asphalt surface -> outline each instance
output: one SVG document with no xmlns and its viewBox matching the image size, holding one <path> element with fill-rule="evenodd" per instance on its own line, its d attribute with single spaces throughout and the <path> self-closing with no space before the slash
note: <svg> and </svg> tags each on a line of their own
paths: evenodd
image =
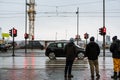
<svg viewBox="0 0 120 80">
<path fill-rule="evenodd" d="M 104 58 L 100 56 L 99 59 L 100 75 L 100 79 L 96 79 L 96 77 L 93 79 L 91 79 L 90 75 L 90 71 L 87 59 L 81 60 L 76 60 L 73 65 L 73 68 L 72 73 L 74 76 L 73 78 L 69 78 L 69 79 L 64 78 L 64 74 L 65 58 L 59 58 L 56 60 L 50 60 L 46 57 L 45 56 L 39 57 L 35 57 L 34 55 L 36 54 L 33 52 L 26 54 L 29 56 L 18 56 L 12 57 L 11 55 L 12 53 L 7 54 L 1 53 L 0 54 L 0 80 L 115 80 L 110 78 L 113 73 L 113 65 L 112 58 L 110 57 L 106 57 Z M 116 79 L 116 80 L 120 80 L 120 79 Z M 17 55 L 17 52 L 16 53 Z"/>
</svg>

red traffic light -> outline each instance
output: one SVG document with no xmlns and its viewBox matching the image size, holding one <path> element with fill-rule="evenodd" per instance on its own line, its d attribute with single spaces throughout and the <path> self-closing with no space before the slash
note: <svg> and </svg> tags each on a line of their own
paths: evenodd
<svg viewBox="0 0 120 80">
<path fill-rule="evenodd" d="M 99 29 L 99 34 L 102 35 L 106 35 L 106 28 L 104 27 L 100 28 Z"/>
<path fill-rule="evenodd" d="M 34 35 L 32 35 L 32 40 L 34 40 Z"/>
<path fill-rule="evenodd" d="M 106 28 L 104 26 L 102 31 L 103 33 L 103 35 L 106 35 Z"/>
<path fill-rule="evenodd" d="M 90 34 L 85 33 L 84 36 L 85 39 L 88 39 L 89 35 Z"/>
<path fill-rule="evenodd" d="M 76 39 L 80 39 L 80 35 L 76 35 L 75 38 Z"/>
<path fill-rule="evenodd" d="M 26 32 L 24 35 L 25 40 L 26 39 L 28 39 L 28 34 Z"/>
<path fill-rule="evenodd" d="M 17 31 L 14 27 L 13 29 L 13 36 L 16 37 L 17 35 Z"/>
</svg>

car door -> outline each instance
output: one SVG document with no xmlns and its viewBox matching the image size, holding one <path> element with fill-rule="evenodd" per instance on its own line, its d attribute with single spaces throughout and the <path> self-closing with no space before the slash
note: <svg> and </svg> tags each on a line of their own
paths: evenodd
<svg viewBox="0 0 120 80">
<path fill-rule="evenodd" d="M 63 56 L 67 56 L 66 55 L 64 52 L 65 47 L 67 43 L 68 42 L 64 42 L 63 45 Z"/>
<path fill-rule="evenodd" d="M 56 56 L 59 57 L 63 56 L 63 44 L 61 43 L 57 43 L 56 46 L 57 47 L 55 51 Z"/>
</svg>

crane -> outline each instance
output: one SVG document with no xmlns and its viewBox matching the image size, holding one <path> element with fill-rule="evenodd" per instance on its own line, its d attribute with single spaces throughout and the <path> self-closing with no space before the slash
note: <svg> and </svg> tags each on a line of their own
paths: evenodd
<svg viewBox="0 0 120 80">
<path fill-rule="evenodd" d="M 28 11 L 29 25 L 29 40 L 34 40 L 34 24 L 36 11 L 35 10 L 35 0 L 29 0 L 28 7 L 29 5 Z"/>
</svg>

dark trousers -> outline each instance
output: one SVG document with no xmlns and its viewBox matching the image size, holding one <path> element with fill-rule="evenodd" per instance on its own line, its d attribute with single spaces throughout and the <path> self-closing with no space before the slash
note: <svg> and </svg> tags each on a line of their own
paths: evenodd
<svg viewBox="0 0 120 80">
<path fill-rule="evenodd" d="M 68 75 L 71 75 L 72 68 L 73 62 L 75 60 L 66 60 L 65 70 L 65 74 L 66 76 L 68 72 Z"/>
</svg>

